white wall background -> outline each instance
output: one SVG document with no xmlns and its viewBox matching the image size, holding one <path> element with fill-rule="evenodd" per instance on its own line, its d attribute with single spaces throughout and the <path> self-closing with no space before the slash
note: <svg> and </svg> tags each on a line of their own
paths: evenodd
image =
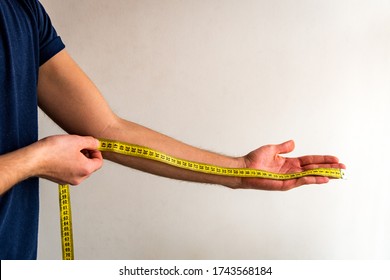
<svg viewBox="0 0 390 280">
<path fill-rule="evenodd" d="M 76 259 L 390 259 L 390 184 L 388 180 L 389 169 L 390 41 L 390 2 L 386 0 L 333 0 L 266 1 L 258 0 L 112 0 L 42 0 L 69 52 L 100 88 L 114 110 L 120 115 L 191 144 L 230 155 L 242 155 L 260 146 L 292 139 L 296 140 L 296 150 L 291 156 L 310 154 L 334 154 L 347 164 L 350 178 L 346 181 L 337 180 L 322 186 L 308 186 L 284 193 L 257 191 L 230 190 L 222 187 L 174 181 L 149 175 L 106 162 L 105 167 L 80 186 L 71 188 Z M 39 259 L 61 259 L 57 187 L 52 182 L 42 181 Z M 41 114 L 41 136 L 62 133 L 47 117 Z"/>
</svg>

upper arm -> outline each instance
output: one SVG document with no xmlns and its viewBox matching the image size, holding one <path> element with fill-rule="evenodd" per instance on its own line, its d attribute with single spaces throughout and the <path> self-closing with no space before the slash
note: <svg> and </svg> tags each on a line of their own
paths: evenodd
<svg viewBox="0 0 390 280">
<path fill-rule="evenodd" d="M 41 109 L 60 126 L 69 133 L 81 135 L 89 135 L 99 137 L 107 127 L 117 120 L 117 116 L 113 113 L 95 85 L 73 60 L 64 49 L 40 67 L 39 73 L 38 90 L 38 102 Z"/>
</svg>

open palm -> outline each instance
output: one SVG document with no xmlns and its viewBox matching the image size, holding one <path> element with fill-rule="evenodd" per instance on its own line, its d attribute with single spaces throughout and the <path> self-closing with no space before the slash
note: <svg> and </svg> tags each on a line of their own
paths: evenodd
<svg viewBox="0 0 390 280">
<path fill-rule="evenodd" d="M 311 155 L 294 158 L 289 158 L 281 156 L 294 150 L 294 142 L 292 140 L 276 145 L 268 145 L 261 147 L 245 156 L 246 167 L 284 174 L 298 172 L 315 168 L 345 168 L 344 164 L 339 163 L 338 157 L 324 155 Z M 259 189 L 266 190 L 288 190 L 306 184 L 321 184 L 329 182 L 329 178 L 318 176 L 308 176 L 300 178 L 287 180 L 277 180 L 253 178 L 242 178 L 241 188 Z"/>
</svg>

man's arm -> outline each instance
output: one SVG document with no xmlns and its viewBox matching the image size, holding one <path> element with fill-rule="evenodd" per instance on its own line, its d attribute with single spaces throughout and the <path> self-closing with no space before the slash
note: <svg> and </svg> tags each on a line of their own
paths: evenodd
<svg viewBox="0 0 390 280">
<path fill-rule="evenodd" d="M 291 151 L 294 145 L 291 141 L 278 145 L 271 145 L 265 146 L 243 157 L 236 158 L 221 155 L 200 149 L 191 146 L 137 124 L 120 118 L 113 113 L 97 88 L 75 63 L 66 51 L 62 51 L 40 68 L 38 91 L 39 105 L 53 120 L 69 133 L 81 135 L 88 135 L 98 138 L 107 138 L 149 147 L 173 156 L 187 160 L 227 167 L 252 167 L 277 172 L 292 172 L 315 167 L 344 167 L 338 163 L 338 158 L 327 156 L 314 156 L 292 159 L 285 159 L 278 154 Z M 308 177 L 283 182 L 270 180 L 236 178 L 204 174 L 184 170 L 154 161 L 115 154 L 105 153 L 103 157 L 124 165 L 151 173 L 171 178 L 191 181 L 224 185 L 233 188 L 249 188 L 279 190 L 289 189 L 303 184 L 326 183 L 330 179 L 322 177 Z"/>
<path fill-rule="evenodd" d="M 66 51 L 62 51 L 41 67 L 38 88 L 39 106 L 58 124 L 70 134 L 85 135 L 90 135 L 97 138 L 113 139 L 134 144 L 145 146 L 158 150 L 179 158 L 231 167 L 242 167 L 243 162 L 236 158 L 227 157 L 192 147 L 172 138 L 132 122 L 120 118 L 114 114 L 96 87 L 72 59 Z M 224 178 L 187 171 L 148 160 L 109 153 L 105 153 L 103 157 L 116 162 L 137 169 L 166 177 L 191 181 L 229 185 L 234 186 L 239 180 L 235 178 Z"/>
</svg>

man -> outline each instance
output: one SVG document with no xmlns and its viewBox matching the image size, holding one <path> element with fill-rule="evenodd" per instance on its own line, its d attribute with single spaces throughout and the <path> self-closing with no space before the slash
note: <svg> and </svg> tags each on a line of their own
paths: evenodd
<svg viewBox="0 0 390 280">
<path fill-rule="evenodd" d="M 78 184 L 102 166 L 102 159 L 105 158 L 130 167 L 166 177 L 190 181 L 223 185 L 232 188 L 249 188 L 265 190 L 286 190 L 306 184 L 319 184 L 329 182 L 329 177 L 307 177 L 285 181 L 217 176 L 184 170 L 153 161 L 110 153 L 102 153 L 98 151 L 98 138 L 108 138 L 149 147 L 179 158 L 227 167 L 243 167 L 260 169 L 282 173 L 294 172 L 317 167 L 345 168 L 334 156 L 308 156 L 296 158 L 284 158 L 279 155 L 294 150 L 294 143 L 290 141 L 277 145 L 266 145 L 242 157 L 236 158 L 220 155 L 193 147 L 129 121 L 122 119 L 113 113 L 98 90 L 67 53 L 64 45 L 54 29 L 48 16 L 38 0 L 0 0 L 0 185 L 0 259 L 35 259 L 37 252 L 38 212 L 39 201 L 38 184 L 38 177 L 44 178 L 60 183 Z M 37 141 L 37 105 L 70 135 L 53 136 Z"/>
</svg>

